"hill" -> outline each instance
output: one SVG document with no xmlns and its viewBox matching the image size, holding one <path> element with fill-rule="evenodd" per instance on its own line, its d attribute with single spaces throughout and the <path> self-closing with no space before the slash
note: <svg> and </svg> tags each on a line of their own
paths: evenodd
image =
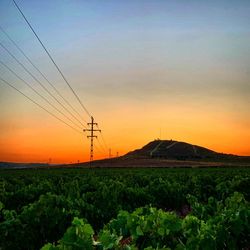
<svg viewBox="0 0 250 250">
<path fill-rule="evenodd" d="M 250 162 L 250 156 L 240 156 L 229 154 L 219 153 L 204 147 L 199 146 L 191 144 L 185 142 L 181 142 L 172 140 L 154 140 L 149 143 L 140 149 L 135 150 L 125 155 L 125 157 L 130 158 L 136 158 L 140 157 L 147 158 L 160 158 L 164 159 L 187 160 L 203 160 L 224 161 L 245 161 Z"/>
<path fill-rule="evenodd" d="M 95 167 L 189 167 L 232 166 L 250 166 L 250 156 L 238 156 L 236 155 L 219 153 L 209 149 L 199 146 L 190 144 L 185 142 L 181 142 L 172 140 L 155 140 L 150 142 L 141 148 L 130 152 L 123 156 L 115 158 L 99 160 L 93 161 L 90 166 L 90 163 L 83 163 L 73 165 L 79 167 L 84 167 L 88 166 Z"/>
</svg>

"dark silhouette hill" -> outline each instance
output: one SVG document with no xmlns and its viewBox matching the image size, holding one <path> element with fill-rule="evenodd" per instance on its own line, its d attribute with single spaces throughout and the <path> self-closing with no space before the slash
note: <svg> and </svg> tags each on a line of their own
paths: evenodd
<svg viewBox="0 0 250 250">
<path fill-rule="evenodd" d="M 119 167 L 123 168 L 138 167 L 136 168 L 145 167 L 217 167 L 238 167 L 242 166 L 246 167 L 250 167 L 250 156 L 240 156 L 229 154 L 219 153 L 201 146 L 193 145 L 189 143 L 176 141 L 172 140 L 154 140 L 145 145 L 141 149 L 137 149 L 128 153 L 123 156 L 109 159 L 96 160 L 90 163 L 83 163 L 71 165 L 68 166 L 81 167 L 90 167 L 94 168 L 113 167 Z"/>
<path fill-rule="evenodd" d="M 250 162 L 250 156 L 236 156 L 238 155 L 219 153 L 214 151 L 203 147 L 191 144 L 185 142 L 181 142 L 173 140 L 154 140 L 147 144 L 143 148 L 139 149 L 127 153 L 124 157 L 129 158 L 160 158 L 164 159 L 185 160 L 202 160 L 225 161 L 245 161 Z"/>
</svg>

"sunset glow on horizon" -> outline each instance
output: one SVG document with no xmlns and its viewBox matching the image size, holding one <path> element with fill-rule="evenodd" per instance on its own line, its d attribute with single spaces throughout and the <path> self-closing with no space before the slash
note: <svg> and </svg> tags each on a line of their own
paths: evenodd
<svg viewBox="0 0 250 250">
<path fill-rule="evenodd" d="M 18 3 L 80 98 L 98 123 L 107 145 L 103 141 L 99 133 L 94 155 L 94 159 L 108 158 L 108 148 L 111 148 L 113 157 L 140 148 L 154 139 L 177 140 L 205 147 L 218 152 L 250 156 L 250 1 L 159 1 L 58 1 L 41 1 L 17 0 Z M 77 133 L 35 105 L 17 92 L 0 81 L 0 161 L 13 162 L 32 162 L 75 163 L 89 160 L 89 140 L 86 133 Z M 0 25 L 15 41 L 70 103 L 81 113 L 84 120 L 90 123 L 90 118 L 80 106 L 19 14 L 10 0 L 3 0 L 0 4 Z M 64 117 L 46 103 L 0 64 L 0 76 L 60 118 L 66 121 Z M 60 107 L 0 46 L 0 59 L 54 104 Z M 39 80 L 44 82 L 41 77 L 0 30 L 0 40 Z"/>
</svg>

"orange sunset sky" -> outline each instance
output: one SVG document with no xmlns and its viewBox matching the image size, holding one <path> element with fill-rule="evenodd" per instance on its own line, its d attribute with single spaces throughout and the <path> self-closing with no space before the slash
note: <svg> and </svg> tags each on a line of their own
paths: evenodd
<svg viewBox="0 0 250 250">
<path fill-rule="evenodd" d="M 215 151 L 243 155 L 250 155 L 250 1 L 110 1 L 41 1 L 19 0 L 18 3 L 78 95 L 102 130 L 106 145 L 100 136 L 96 142 L 95 159 L 107 157 L 109 147 L 115 156 L 117 151 L 121 155 L 140 147 L 157 138 L 178 140 L 206 147 Z M 43 162 L 64 163 L 89 160 L 89 141 L 86 137 L 86 133 L 77 133 L 38 107 L 0 80 L 0 161 L 27 162 Z M 49 88 L 51 88 L 8 39 L 2 29 L 11 37 L 60 92 L 80 113 L 86 122 L 89 118 L 55 68 L 11 1 L 3 0 L 0 4 L 0 42 L 12 52 L 33 74 Z M 61 119 L 67 120 L 49 105 L 0 63 L 0 77 L 11 84 Z M 0 60 L 61 110 L 60 106 L 42 89 L 4 49 L 0 46 Z"/>
</svg>

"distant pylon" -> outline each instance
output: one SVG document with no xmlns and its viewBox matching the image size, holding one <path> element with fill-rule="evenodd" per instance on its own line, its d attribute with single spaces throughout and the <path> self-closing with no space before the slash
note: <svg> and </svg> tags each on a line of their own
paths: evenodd
<svg viewBox="0 0 250 250">
<path fill-rule="evenodd" d="M 91 122 L 86 124 L 91 127 L 89 128 L 91 129 L 83 129 L 84 132 L 89 131 L 90 133 L 91 134 L 86 137 L 91 139 L 90 150 L 90 162 L 93 161 L 94 149 L 93 150 L 94 143 L 93 139 L 98 137 L 95 135 L 94 134 L 95 131 L 101 132 L 101 130 L 99 129 L 94 129 L 94 126 L 97 126 L 98 124 L 94 122 L 94 119 L 91 115 Z"/>
</svg>

